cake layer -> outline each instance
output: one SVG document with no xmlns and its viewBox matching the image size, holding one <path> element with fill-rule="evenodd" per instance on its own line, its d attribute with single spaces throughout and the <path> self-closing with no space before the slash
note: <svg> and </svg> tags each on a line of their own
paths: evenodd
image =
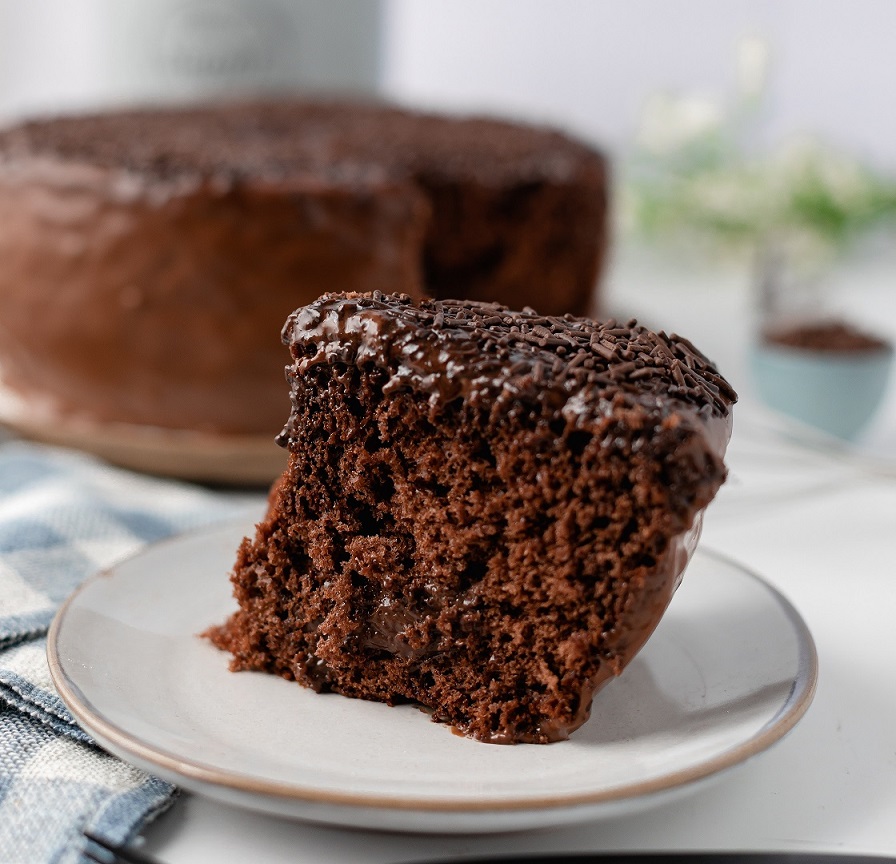
<svg viewBox="0 0 896 864">
<path fill-rule="evenodd" d="M 433 117 L 375 105 L 294 102 L 234 105 L 188 110 L 151 110 L 32 122 L 0 134 L 0 374 L 5 386 L 58 412 L 93 420 L 235 435 L 275 433 L 287 412 L 280 374 L 286 359 L 275 340 L 286 314 L 327 291 L 402 290 L 412 295 L 448 293 L 533 305 L 554 312 L 586 310 L 602 253 L 607 181 L 601 155 L 553 131 L 488 120 Z"/>
<path fill-rule="evenodd" d="M 543 316 L 470 301 L 415 302 L 404 295 L 330 295 L 292 314 L 283 332 L 295 360 L 289 372 L 293 409 L 280 440 L 289 450 L 289 467 L 273 492 L 267 517 L 243 544 L 232 576 L 239 612 L 209 635 L 234 655 L 233 668 L 266 670 L 318 689 L 393 703 L 412 700 L 469 736 L 492 742 L 546 742 L 564 738 L 587 719 L 595 690 L 626 666 L 659 622 L 694 547 L 701 513 L 726 477 L 722 458 L 730 429 L 731 388 L 689 342 L 629 324 Z"/>
</svg>

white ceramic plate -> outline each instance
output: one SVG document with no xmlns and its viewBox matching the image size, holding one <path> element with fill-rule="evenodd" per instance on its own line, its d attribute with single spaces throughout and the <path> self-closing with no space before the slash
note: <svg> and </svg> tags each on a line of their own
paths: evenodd
<svg viewBox="0 0 896 864">
<path fill-rule="evenodd" d="M 552 825 L 611 815 L 663 800 L 763 751 L 792 728 L 811 702 L 816 678 L 816 655 L 810 634 L 791 605 L 764 581 L 716 555 L 698 551 L 661 626 L 622 677 L 611 682 L 596 698 L 590 721 L 565 742 L 548 745 L 497 746 L 459 737 L 412 706 L 396 707 L 312 692 L 286 680 L 257 673 L 229 673 L 227 656 L 196 635 L 209 625 L 222 621 L 233 607 L 227 575 L 238 543 L 251 524 L 228 524 L 157 544 L 87 581 L 67 602 L 54 622 L 49 641 L 50 664 L 56 686 L 81 724 L 108 750 L 187 789 L 235 805 L 298 818 L 359 827 L 414 831 L 496 831 Z"/>
</svg>

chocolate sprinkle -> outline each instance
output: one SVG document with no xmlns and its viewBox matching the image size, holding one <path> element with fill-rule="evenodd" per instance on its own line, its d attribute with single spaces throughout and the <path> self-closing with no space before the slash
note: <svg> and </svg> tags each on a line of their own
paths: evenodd
<svg viewBox="0 0 896 864">
<path fill-rule="evenodd" d="M 624 327 L 612 319 L 604 322 L 570 316 L 545 318 L 533 310 L 515 312 L 499 304 L 451 300 L 414 302 L 406 295 L 329 294 L 291 314 L 282 334 L 295 359 L 295 374 L 303 374 L 316 364 L 339 362 L 350 364 L 373 363 L 392 372 L 385 391 L 406 388 L 428 393 L 433 408 L 461 397 L 475 407 L 518 413 L 528 411 L 575 413 L 582 419 L 601 414 L 614 399 L 642 401 L 666 396 L 719 417 L 726 417 L 737 394 L 706 358 L 685 338 L 653 332 L 631 320 Z"/>
</svg>

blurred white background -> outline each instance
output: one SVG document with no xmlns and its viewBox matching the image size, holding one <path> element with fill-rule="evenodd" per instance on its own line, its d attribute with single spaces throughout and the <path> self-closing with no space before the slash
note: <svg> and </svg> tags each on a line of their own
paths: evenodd
<svg viewBox="0 0 896 864">
<path fill-rule="evenodd" d="M 811 131 L 883 167 L 896 169 L 896 65 L 892 49 L 896 35 L 896 2 L 885 0 L 539 0 L 180 0 L 0 0 L 0 119 L 139 99 L 192 98 L 213 93 L 305 86 L 380 92 L 407 103 L 461 111 L 482 110 L 557 123 L 618 152 L 632 139 L 644 101 L 656 91 L 687 92 L 723 100 L 736 86 L 735 51 L 739 39 L 747 34 L 767 40 L 770 51 L 768 90 L 760 135 L 772 142 L 794 131 Z"/>
<path fill-rule="evenodd" d="M 656 91 L 693 92 L 723 100 L 736 86 L 735 54 L 738 41 L 746 35 L 766 40 L 770 50 L 767 110 L 762 132 L 770 141 L 796 131 L 812 131 L 886 166 L 896 167 L 896 68 L 893 47 L 896 31 L 896 5 L 888 0 L 677 0 L 552 0 L 428 0 L 392 0 L 388 8 L 388 39 L 383 81 L 386 91 L 416 102 L 455 108 L 474 106 L 547 119 L 568 125 L 615 150 L 625 146 L 634 133 L 644 101 Z"/>
</svg>

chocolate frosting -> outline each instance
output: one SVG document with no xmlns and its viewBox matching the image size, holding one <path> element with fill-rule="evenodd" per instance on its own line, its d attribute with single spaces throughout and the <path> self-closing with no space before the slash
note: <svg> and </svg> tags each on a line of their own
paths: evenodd
<svg viewBox="0 0 896 864">
<path fill-rule="evenodd" d="M 738 396 L 703 354 L 681 336 L 653 332 L 631 320 L 623 325 L 611 319 L 603 322 L 568 315 L 545 317 L 530 309 L 515 312 L 500 304 L 451 300 L 414 302 L 408 295 L 329 294 L 290 314 L 282 333 L 295 361 L 290 374 L 300 377 L 315 365 L 338 362 L 353 364 L 371 363 L 392 373 L 384 391 L 405 388 L 427 394 L 433 410 L 458 398 L 489 413 L 535 412 L 548 416 L 557 412 L 580 427 L 613 411 L 622 402 L 639 405 L 659 415 L 667 416 L 672 405 L 681 416 L 700 415 L 700 425 L 729 427 L 730 406 Z M 292 433 L 289 422 L 280 437 L 286 443 Z"/>
</svg>

